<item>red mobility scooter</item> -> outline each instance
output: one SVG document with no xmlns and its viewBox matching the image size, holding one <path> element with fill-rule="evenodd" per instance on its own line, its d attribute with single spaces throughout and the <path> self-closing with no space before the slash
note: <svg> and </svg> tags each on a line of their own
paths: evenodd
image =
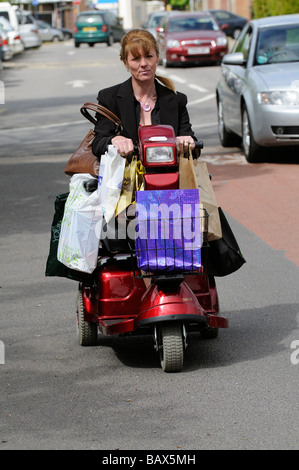
<svg viewBox="0 0 299 470">
<path fill-rule="evenodd" d="M 173 270 L 169 272 L 157 269 L 151 272 L 143 272 L 137 264 L 136 245 L 127 239 L 119 239 L 115 233 L 115 223 L 113 229 L 113 236 L 109 237 L 109 227 L 106 227 L 106 238 L 102 240 L 97 267 L 93 274 L 93 282 L 88 285 L 80 282 L 77 301 L 77 319 L 79 343 L 83 346 L 97 345 L 98 331 L 104 335 L 116 335 L 151 334 L 153 339 L 153 345 L 159 356 L 162 369 L 166 372 L 177 372 L 182 370 L 188 332 L 197 331 L 205 338 L 216 338 L 219 329 L 228 327 L 227 319 L 219 315 L 218 297 L 214 278 L 206 272 L 203 254 L 209 250 L 207 241 L 203 240 L 201 266 L 192 271 Z M 143 126 L 139 132 L 139 156 L 145 171 L 143 175 L 144 183 L 144 191 L 175 190 L 179 188 L 178 158 L 176 154 L 174 132 L 171 126 Z M 118 217 L 118 224 L 131 222 L 130 209 L 135 208 L 133 203 L 125 213 Z"/>
</svg>

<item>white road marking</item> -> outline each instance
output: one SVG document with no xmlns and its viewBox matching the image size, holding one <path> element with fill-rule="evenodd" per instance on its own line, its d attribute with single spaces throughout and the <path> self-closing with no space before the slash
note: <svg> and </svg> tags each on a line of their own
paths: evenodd
<svg viewBox="0 0 299 470">
<path fill-rule="evenodd" d="M 70 85 L 74 88 L 76 88 L 83 87 L 91 82 L 87 80 L 83 80 L 79 79 L 77 80 L 76 80 L 65 82 L 66 85 Z"/>
<path fill-rule="evenodd" d="M 211 99 L 216 99 L 216 94 L 214 93 L 212 94 L 207 95 L 204 97 L 199 99 L 188 103 L 188 106 L 192 106 L 203 102 Z"/>
<path fill-rule="evenodd" d="M 204 149 L 200 158 L 201 161 L 204 161 L 214 166 L 235 165 L 247 165 L 249 164 L 246 159 L 244 155 L 242 153 L 224 154 L 206 154 L 204 153 L 205 149 Z"/>
<path fill-rule="evenodd" d="M 67 122 L 57 123 L 39 126 L 21 127 L 18 128 L 0 129 L 0 136 L 2 134 L 1 133 L 6 134 L 10 132 L 14 133 L 20 131 L 20 132 L 25 131 L 31 131 L 39 129 L 48 129 L 58 127 L 73 126 L 71 125 L 83 124 L 81 123 L 85 121 L 79 120 L 81 121 L 77 121 Z"/>
<path fill-rule="evenodd" d="M 217 130 L 218 124 L 217 122 L 210 122 L 212 123 L 198 124 L 192 124 L 192 128 L 195 129 L 205 128 L 208 127 L 210 128 L 215 127 Z"/>
<path fill-rule="evenodd" d="M 187 82 L 186 81 L 186 80 L 182 78 L 175 75 L 170 75 L 169 78 L 172 79 L 172 80 L 182 84 Z"/>
<path fill-rule="evenodd" d="M 187 83 L 186 79 L 184 79 L 176 75 L 171 74 L 170 76 L 169 74 L 169 78 L 182 84 L 186 83 L 188 87 L 201 93 L 207 93 L 208 91 L 207 89 L 197 84 L 191 84 Z M 168 73 L 165 69 L 158 67 L 157 70 L 158 70 L 158 74 L 163 75 L 168 75 Z"/>
<path fill-rule="evenodd" d="M 208 92 L 208 90 L 198 85 L 192 84 L 189 85 L 190 88 L 200 92 Z"/>
</svg>

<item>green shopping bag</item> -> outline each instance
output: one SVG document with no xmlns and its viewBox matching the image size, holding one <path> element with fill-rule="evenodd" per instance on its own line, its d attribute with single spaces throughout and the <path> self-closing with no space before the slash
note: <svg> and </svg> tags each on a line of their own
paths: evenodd
<svg viewBox="0 0 299 470">
<path fill-rule="evenodd" d="M 66 278 L 87 284 L 92 284 L 93 280 L 93 275 L 70 269 L 60 262 L 57 258 L 57 252 L 60 232 L 62 219 L 63 219 L 65 204 L 69 193 L 64 193 L 57 196 L 55 202 L 55 210 L 53 219 L 51 227 L 51 233 L 49 253 L 47 260 L 46 267 L 45 275 L 48 276 L 67 277 Z"/>
</svg>

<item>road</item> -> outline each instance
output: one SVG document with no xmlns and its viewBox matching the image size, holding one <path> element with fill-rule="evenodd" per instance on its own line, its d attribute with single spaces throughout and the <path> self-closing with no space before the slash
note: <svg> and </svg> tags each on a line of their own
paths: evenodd
<svg viewBox="0 0 299 470">
<path fill-rule="evenodd" d="M 158 73 L 170 75 L 179 90 L 188 93 L 190 115 L 197 135 L 205 141 L 203 157 L 208 162 L 218 202 L 227 214 L 247 262 L 240 271 L 217 281 L 221 312 L 229 318 L 230 328 L 221 331 L 217 340 L 201 340 L 195 335 L 190 337 L 183 373 L 167 374 L 162 372 L 150 338 L 100 338 L 98 347 L 81 349 L 76 342 L 75 313 L 76 283 L 62 278 L 44 278 L 55 194 L 68 191 L 68 178 L 64 173 L 65 163 L 90 127 L 78 110 L 85 101 L 95 101 L 98 90 L 127 78 L 128 74 L 120 63 L 118 45 L 74 48 L 71 42 L 60 44 L 48 44 L 8 62 L 0 77 L 5 85 L 5 104 L 0 105 L 1 129 L 0 169 L 1 209 L 0 248 L 1 344 L 5 349 L 5 363 L 0 365 L 1 426 L 0 431 L 0 450 L 74 449 L 182 451 L 211 449 L 298 449 L 298 365 L 299 265 L 297 236 L 298 226 L 298 209 L 296 203 L 299 162 L 284 163 L 284 154 L 279 161 L 254 165 L 247 164 L 239 149 L 223 149 L 218 144 L 214 91 L 220 67 L 159 68 Z"/>
</svg>

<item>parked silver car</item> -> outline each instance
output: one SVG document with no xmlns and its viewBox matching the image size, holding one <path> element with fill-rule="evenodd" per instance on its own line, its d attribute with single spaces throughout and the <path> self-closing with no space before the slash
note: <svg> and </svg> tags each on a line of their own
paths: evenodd
<svg viewBox="0 0 299 470">
<path fill-rule="evenodd" d="M 232 53 L 228 54 L 223 58 L 221 68 L 221 77 L 217 86 L 216 92 L 218 111 L 218 127 L 221 144 L 225 147 L 242 146 L 246 159 L 250 162 L 257 162 L 265 159 L 267 148 L 282 146 L 299 146 L 299 14 L 294 14 L 252 20 L 246 24 L 234 46 Z"/>
<path fill-rule="evenodd" d="M 20 33 L 18 30 L 14 30 L 14 29 L 10 23 L 5 17 L 1 16 L 0 17 L 0 28 L 2 27 L 5 32 L 7 35 L 8 39 L 8 43 L 10 47 L 13 56 L 14 55 L 19 54 L 24 51 L 24 46 L 21 40 Z"/>
<path fill-rule="evenodd" d="M 155 37 L 157 37 L 157 33 L 156 28 L 160 26 L 163 20 L 167 14 L 168 13 L 164 11 L 160 11 L 158 12 L 153 12 L 148 15 L 145 22 L 141 25 L 142 29 L 144 29 L 150 32 Z"/>
<path fill-rule="evenodd" d="M 55 42 L 64 40 L 64 35 L 62 31 L 52 26 L 48 23 L 44 21 L 40 20 L 37 20 L 37 24 L 39 31 L 39 33 L 43 42 L 48 41 Z"/>
<path fill-rule="evenodd" d="M 3 27 L 1 23 L 0 24 L 0 32 L 2 39 L 2 60 L 5 61 L 10 60 L 13 56 L 12 49 L 9 43 L 9 39 L 7 33 Z"/>
<path fill-rule="evenodd" d="M 24 45 L 25 49 L 32 48 L 41 47 L 42 42 L 37 25 L 35 19 L 30 12 L 21 10 L 16 11 L 19 24 L 19 28 L 21 39 Z"/>
<path fill-rule="evenodd" d="M 3 69 L 2 54 L 3 39 L 0 31 L 0 72 Z"/>
</svg>

